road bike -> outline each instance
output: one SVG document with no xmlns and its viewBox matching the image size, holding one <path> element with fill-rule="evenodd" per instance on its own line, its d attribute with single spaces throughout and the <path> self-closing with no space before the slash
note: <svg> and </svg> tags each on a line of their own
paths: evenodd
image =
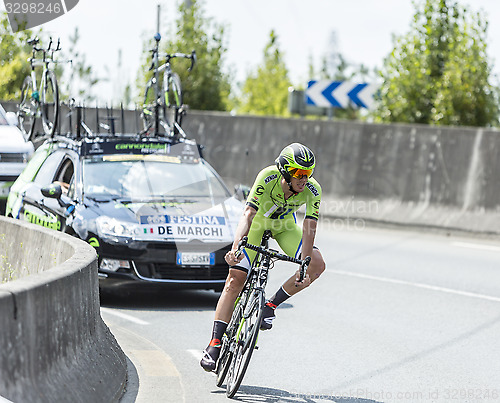
<svg viewBox="0 0 500 403">
<path fill-rule="evenodd" d="M 310 256 L 302 260 L 281 254 L 269 248 L 268 242 L 271 237 L 271 231 L 265 230 L 260 246 L 248 244 L 246 236 L 241 240 L 238 247 L 239 254 L 245 248 L 253 250 L 257 253 L 244 286 L 236 301 L 232 316 L 222 340 L 221 352 L 215 372 L 217 376 L 216 385 L 220 387 L 227 376 L 226 389 L 226 395 L 230 398 L 234 397 L 240 386 L 256 345 L 265 304 L 265 289 L 268 279 L 268 272 L 273 266 L 275 261 L 280 260 L 300 264 L 299 283 L 305 278 L 306 271 L 310 261 Z"/>
<path fill-rule="evenodd" d="M 59 111 L 59 96 L 57 80 L 55 74 L 49 67 L 49 63 L 56 63 L 53 57 L 55 52 L 61 50 L 60 45 L 60 40 L 58 40 L 56 48 L 52 50 L 52 39 L 51 37 L 47 49 L 38 48 L 39 39 L 35 38 L 27 41 L 32 47 L 32 57 L 28 59 L 31 66 L 31 74 L 27 76 L 24 80 L 21 91 L 21 97 L 17 112 L 20 128 L 26 139 L 31 140 L 35 132 L 36 119 L 41 116 L 42 120 L 43 130 L 46 135 L 53 136 L 56 130 Z M 39 87 L 35 71 L 35 66 L 43 66 L 42 74 Z M 38 52 L 42 52 L 42 59 L 36 58 Z"/>
<path fill-rule="evenodd" d="M 154 37 L 156 43 L 155 48 L 151 50 L 152 54 L 152 63 L 150 69 L 154 71 L 152 78 L 147 82 L 144 97 L 144 101 L 141 115 L 144 127 L 144 133 L 151 133 L 154 129 L 154 134 L 160 133 L 160 126 L 167 134 L 172 135 L 179 132 L 182 118 L 185 112 L 185 108 L 183 104 L 181 80 L 178 74 L 172 71 L 170 61 L 175 58 L 185 58 L 191 60 L 191 64 L 187 71 L 192 71 L 196 62 L 196 54 L 194 49 L 191 54 L 177 53 L 170 54 L 159 52 L 159 43 L 162 37 L 158 32 Z M 160 65 L 160 58 L 165 58 L 165 62 Z"/>
</svg>

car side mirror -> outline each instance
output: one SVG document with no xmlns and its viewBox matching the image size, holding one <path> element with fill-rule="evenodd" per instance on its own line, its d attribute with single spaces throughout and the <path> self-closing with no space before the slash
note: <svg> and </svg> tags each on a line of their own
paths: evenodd
<svg viewBox="0 0 500 403">
<path fill-rule="evenodd" d="M 62 200 L 63 193 L 61 185 L 57 183 L 52 183 L 52 184 L 41 188 L 41 192 L 44 197 L 56 199 L 61 207 L 65 208 L 65 215 L 68 216 L 75 210 L 75 205 L 70 201 Z M 70 200 L 66 197 L 63 197 L 67 200 Z"/>
<path fill-rule="evenodd" d="M 247 186 L 242 184 L 235 185 L 234 192 L 235 198 L 241 201 L 245 201 L 247 198 L 250 192 L 251 188 Z"/>
<path fill-rule="evenodd" d="M 13 126 L 17 126 L 18 124 L 18 119 L 16 113 L 12 112 L 7 112 L 6 115 L 6 119 L 9 125 Z"/>
<path fill-rule="evenodd" d="M 60 199 L 62 194 L 62 190 L 61 185 L 53 183 L 53 184 L 46 186 L 41 188 L 41 192 L 44 197 L 52 198 L 56 199 Z"/>
</svg>

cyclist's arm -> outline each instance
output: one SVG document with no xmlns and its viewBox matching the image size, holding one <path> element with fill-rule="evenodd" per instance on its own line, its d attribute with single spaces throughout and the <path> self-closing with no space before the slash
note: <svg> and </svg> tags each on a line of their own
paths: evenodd
<svg viewBox="0 0 500 403">
<path fill-rule="evenodd" d="M 302 258 L 312 255 L 318 220 L 321 201 L 322 190 L 320 184 L 313 179 L 311 179 L 306 190 L 305 191 L 309 193 L 306 209 L 306 214 L 303 223 L 302 252 Z"/>
<path fill-rule="evenodd" d="M 313 247 L 316 233 L 317 225 L 317 220 L 312 218 L 305 218 L 303 222 L 302 248 L 302 258 L 305 258 L 307 256 L 312 256 Z"/>
<path fill-rule="evenodd" d="M 243 237 L 248 235 L 253 219 L 258 211 L 255 208 L 247 204 L 244 210 L 237 227 L 234 240 L 231 251 L 227 253 L 225 258 L 227 263 L 232 266 L 240 262 L 244 258 L 242 253 L 237 259 L 234 254 L 238 248 L 238 243 Z"/>
</svg>

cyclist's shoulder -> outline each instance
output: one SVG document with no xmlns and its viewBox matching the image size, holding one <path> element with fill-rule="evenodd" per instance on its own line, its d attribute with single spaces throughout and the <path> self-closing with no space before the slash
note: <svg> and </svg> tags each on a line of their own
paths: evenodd
<svg viewBox="0 0 500 403">
<path fill-rule="evenodd" d="M 306 187 L 311 195 L 315 197 L 321 197 L 322 191 L 321 185 L 319 183 L 315 178 L 309 178 L 307 185 L 306 183 Z"/>
<path fill-rule="evenodd" d="M 262 169 L 258 174 L 256 180 L 256 182 L 258 182 L 263 185 L 267 185 L 273 181 L 278 179 L 279 173 L 278 167 L 272 165 Z"/>
</svg>

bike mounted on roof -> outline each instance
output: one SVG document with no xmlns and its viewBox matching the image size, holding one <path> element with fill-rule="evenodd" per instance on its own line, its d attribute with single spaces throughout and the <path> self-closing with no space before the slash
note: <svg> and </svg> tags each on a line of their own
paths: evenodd
<svg viewBox="0 0 500 403">
<path fill-rule="evenodd" d="M 186 112 L 186 105 L 183 104 L 182 87 L 180 78 L 178 74 L 172 71 L 170 61 L 175 58 L 185 58 L 191 60 L 191 64 L 188 70 L 189 72 L 193 69 L 196 62 L 196 54 L 194 50 L 190 54 L 178 53 L 159 53 L 159 43 L 161 39 L 161 35 L 157 32 L 154 37 L 156 43 L 154 48 L 150 50 L 152 59 L 152 63 L 149 70 L 153 70 L 153 77 L 147 82 L 144 94 L 144 99 L 141 116 L 143 121 L 144 129 L 144 133 L 153 133 L 157 136 L 163 128 L 164 132 L 174 136 L 181 130 L 182 119 Z M 165 62 L 160 65 L 160 57 L 165 57 Z"/>
<path fill-rule="evenodd" d="M 59 94 L 56 76 L 50 65 L 63 62 L 54 59 L 54 53 L 61 50 L 59 39 L 56 48 L 51 47 L 53 42 L 51 37 L 46 49 L 38 47 L 40 40 L 36 37 L 27 41 L 32 47 L 32 57 L 28 59 L 31 67 L 31 73 L 24 79 L 21 91 L 21 98 L 17 113 L 20 129 L 27 140 L 31 140 L 35 134 L 36 119 L 41 116 L 44 134 L 51 136 L 55 134 L 59 113 Z M 38 84 L 37 77 L 35 70 L 35 66 L 43 66 L 42 76 Z M 43 53 L 41 58 L 35 58 L 39 52 Z"/>
<path fill-rule="evenodd" d="M 121 120 L 121 132 L 126 134 L 125 119 L 125 113 L 122 104 L 120 108 L 120 117 L 115 116 L 113 109 L 106 106 L 106 123 L 101 123 L 97 104 L 95 110 L 95 125 L 85 123 L 87 111 L 94 109 L 83 106 L 77 106 L 75 100 L 71 99 L 68 103 L 61 103 L 56 75 L 49 65 L 63 62 L 54 59 L 54 52 L 61 50 L 59 39 L 56 47 L 52 47 L 52 37 L 46 49 L 39 47 L 39 39 L 35 38 L 28 41 L 32 48 L 32 57 L 28 59 L 31 65 L 31 74 L 26 77 L 23 83 L 17 114 L 20 128 L 26 139 L 31 141 L 42 142 L 47 138 L 66 133 L 66 136 L 80 138 L 84 136 L 94 137 L 101 134 L 101 129 L 114 136 L 117 134 L 116 120 Z M 155 34 L 156 45 L 152 52 L 152 64 L 150 70 L 154 70 L 153 76 L 147 83 L 140 114 L 142 121 L 142 129 L 137 120 L 137 106 L 134 112 L 135 118 L 135 126 L 132 131 L 139 136 L 169 137 L 174 141 L 187 137 L 181 127 L 182 119 L 186 112 L 186 106 L 182 101 L 182 89 L 179 75 L 172 71 L 170 61 L 174 58 L 186 58 L 191 60 L 191 65 L 187 71 L 192 71 L 196 61 L 196 54 L 194 50 L 191 54 L 176 53 L 170 54 L 159 53 L 160 34 Z M 42 117 L 43 132 L 36 133 L 36 122 L 38 117 Z M 35 66 L 43 66 L 42 76 L 38 83 L 35 71 Z M 38 52 L 42 52 L 42 58 L 35 58 Z M 165 63 L 160 64 L 160 57 L 165 57 Z M 67 112 L 63 111 L 63 107 L 67 107 Z M 61 114 L 64 121 L 61 126 Z M 88 121 L 94 121 L 92 117 Z"/>
</svg>

